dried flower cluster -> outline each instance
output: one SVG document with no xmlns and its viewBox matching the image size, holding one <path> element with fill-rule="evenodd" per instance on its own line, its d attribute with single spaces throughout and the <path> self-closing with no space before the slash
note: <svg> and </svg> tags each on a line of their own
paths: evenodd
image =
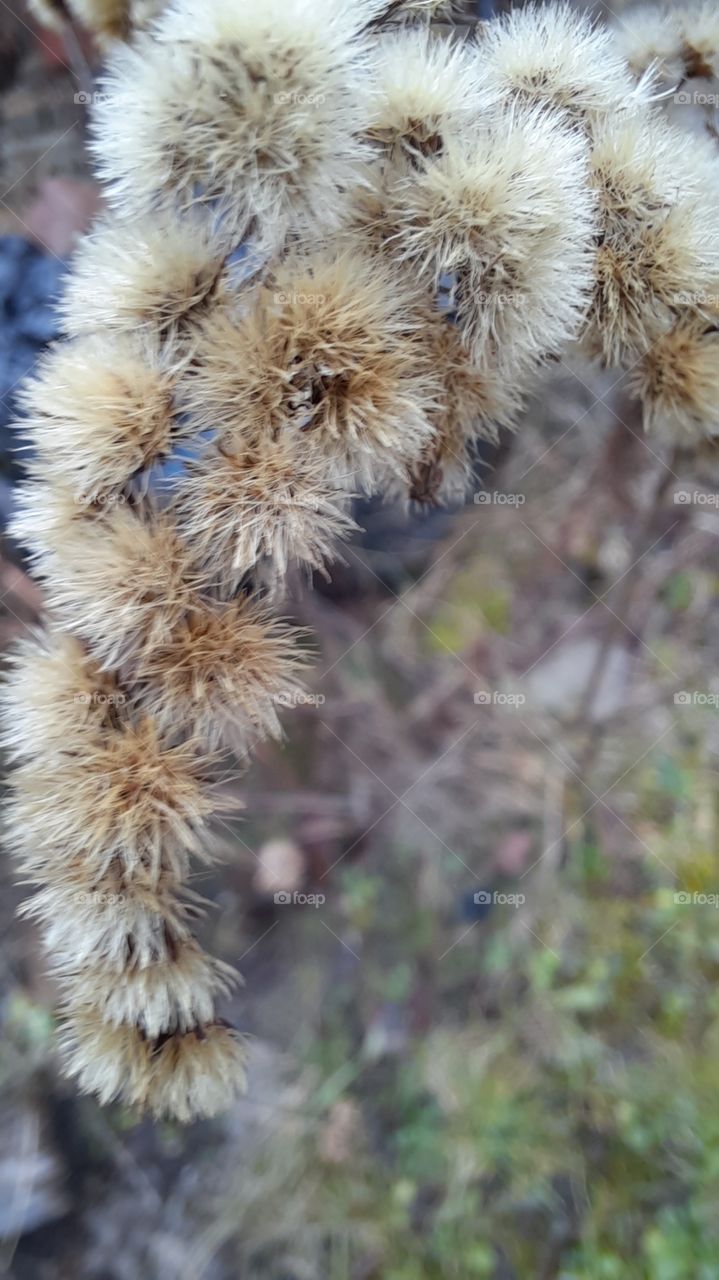
<svg viewBox="0 0 719 1280">
<path fill-rule="evenodd" d="M 279 733 L 276 706 L 292 697 L 304 662 L 301 638 L 272 614 L 291 568 L 322 572 L 352 528 L 352 495 L 393 491 L 424 503 L 461 497 L 472 474 L 475 442 L 513 424 L 540 368 L 578 339 L 609 363 L 632 367 L 650 424 L 668 417 L 678 427 L 712 429 L 719 400 L 714 321 L 698 297 L 719 292 L 716 159 L 707 145 L 688 151 L 653 101 L 651 77 L 634 75 L 611 35 L 564 7 L 528 8 L 475 31 L 445 25 L 453 6 L 420 0 L 178 0 L 155 24 L 114 53 L 94 142 L 111 209 L 80 249 L 62 308 L 67 338 L 48 354 L 23 396 L 33 448 L 15 532 L 28 546 L 48 597 L 47 631 L 20 647 L 4 689 L 4 741 L 15 762 L 9 827 L 22 874 L 40 888 L 27 909 L 39 922 L 63 994 L 69 1062 L 83 1089 L 183 1120 L 216 1112 L 242 1081 L 242 1043 L 216 1013 L 234 975 L 202 953 L 192 933 L 201 902 L 188 886 L 192 858 L 212 861 L 211 823 L 218 806 L 217 763 L 229 748 L 242 759 L 262 735 Z"/>
</svg>

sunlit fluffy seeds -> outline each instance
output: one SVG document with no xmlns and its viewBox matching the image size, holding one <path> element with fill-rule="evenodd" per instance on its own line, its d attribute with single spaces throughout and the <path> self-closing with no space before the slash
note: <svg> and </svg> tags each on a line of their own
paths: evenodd
<svg viewBox="0 0 719 1280">
<path fill-rule="evenodd" d="M 434 440 L 410 469 L 408 495 L 414 501 L 427 505 L 465 500 L 474 469 L 477 443 L 481 439 L 495 441 L 500 427 L 507 428 L 512 426 L 519 412 L 521 401 L 516 382 L 508 379 L 487 364 L 481 370 L 472 365 L 454 327 L 445 320 L 436 318 L 427 327 L 429 355 L 443 376 L 444 392 L 436 418 L 436 434 Z"/>
<path fill-rule="evenodd" d="M 46 571 L 47 563 L 57 548 L 64 546 L 67 540 L 77 537 L 87 543 L 88 535 L 93 526 L 93 509 L 84 501 L 79 501 L 69 484 L 62 484 L 52 472 L 36 460 L 28 463 L 27 469 L 31 477 L 31 482 L 24 482 L 17 486 L 14 511 L 10 525 L 10 533 L 28 552 L 38 572 Z"/>
<path fill-rule="evenodd" d="M 223 299 L 229 288 L 225 265 L 229 246 L 205 224 L 194 218 L 180 219 L 156 213 L 151 217 L 126 223 L 107 216 L 81 244 L 74 258 L 74 268 L 60 306 L 65 330 L 72 336 L 95 332 L 142 333 L 168 341 L 184 334 L 212 305 Z"/>
<path fill-rule="evenodd" d="M 222 735 L 243 750 L 265 736 L 281 736 L 278 708 L 290 704 L 299 691 L 298 672 L 306 660 L 297 647 L 298 633 L 274 621 L 264 608 L 245 598 L 188 614 L 164 641 L 150 647 L 136 669 L 137 685 L 142 704 L 155 723 L 170 732 L 183 730 L 199 741 L 214 742 Z"/>
<path fill-rule="evenodd" d="M 20 401 L 28 416 L 26 427 L 49 478 L 57 477 L 72 488 L 76 500 L 89 506 L 110 501 L 120 493 L 131 478 L 171 450 L 173 436 L 172 379 L 157 367 L 156 353 L 127 336 L 117 335 L 112 339 L 95 337 L 56 346 L 40 364 L 38 377 L 25 388 Z"/>
<path fill-rule="evenodd" d="M 337 543 L 356 527 L 349 514 L 347 494 L 327 479 L 325 462 L 309 443 L 291 429 L 276 439 L 261 437 L 248 448 L 212 445 L 199 460 L 190 465 L 179 485 L 175 508 L 179 527 L 203 573 L 224 592 L 232 594 L 244 576 L 261 560 L 272 574 L 284 578 L 291 564 L 321 571 L 337 554 Z"/>
<path fill-rule="evenodd" d="M 208 842 L 204 824 L 214 808 L 206 788 L 207 774 L 190 745 L 164 746 L 153 723 L 147 719 L 134 728 L 128 725 L 106 734 L 88 732 L 83 755 L 60 754 L 45 762 L 39 771 L 34 763 L 22 765 L 14 774 L 14 790 L 10 805 L 11 820 L 27 870 L 34 862 L 40 872 L 50 850 L 63 850 L 68 859 L 77 854 L 84 866 L 89 884 L 103 877 L 115 859 L 129 876 L 141 868 L 148 871 L 154 884 L 168 871 L 182 881 L 187 875 L 189 854 L 203 857 Z"/>
<path fill-rule="evenodd" d="M 147 212 L 160 200 L 184 209 L 205 204 L 229 231 L 241 238 L 250 228 L 274 242 L 286 226 L 332 224 L 340 195 L 362 154 L 355 140 L 358 107 L 363 89 L 356 74 L 351 43 L 352 27 L 343 8 L 326 1 L 310 4 L 305 0 L 263 0 L 262 5 L 227 5 L 224 0 L 190 0 L 166 12 L 151 39 L 139 37 L 134 48 L 117 50 L 107 87 L 108 100 L 98 111 L 96 153 L 112 202 L 125 212 Z"/>
<path fill-rule="evenodd" d="M 186 385 L 186 404 L 200 423 L 218 431 L 230 449 L 241 450 L 260 438 L 276 440 L 288 431 L 326 458 L 328 480 L 350 490 L 374 487 L 377 465 L 397 468 L 417 453 L 433 432 L 429 416 L 438 395 L 437 381 L 421 360 L 421 337 L 412 315 L 417 296 L 408 279 L 380 261 L 349 252 L 335 257 L 288 261 L 252 299 L 253 305 L 235 325 L 224 313 L 210 320 L 197 347 L 197 373 Z"/>
<path fill-rule="evenodd" d="M 88 727 L 97 732 L 115 716 L 125 703 L 125 697 L 112 675 L 103 672 L 86 655 L 79 640 L 60 632 L 46 632 L 20 641 L 11 656 L 0 691 L 0 707 L 2 711 L 2 744 L 11 760 L 33 760 L 37 763 L 60 752 L 83 751 L 88 739 Z"/>
<path fill-rule="evenodd" d="M 238 977 L 232 968 L 205 955 L 194 940 L 176 941 L 170 956 L 142 967 L 131 957 L 121 970 L 102 964 L 93 963 L 66 976 L 60 975 L 66 998 L 71 1007 L 90 999 L 104 1021 L 116 1025 L 137 1026 L 149 1039 L 154 1040 L 163 1033 L 186 1032 L 195 1027 L 212 1022 L 217 998 L 229 995 Z"/>
<path fill-rule="evenodd" d="M 687 315 L 654 342 L 632 374 L 632 388 L 642 400 L 646 427 L 676 441 L 696 439 L 706 435 L 719 436 L 719 316 L 713 320 L 699 315 Z"/>
<path fill-rule="evenodd" d="M 245 1053 L 241 1037 L 223 1024 L 213 1023 L 183 1035 L 179 1033 L 152 1041 L 135 1028 L 107 1024 L 91 1006 L 70 1009 L 64 1039 L 69 1074 L 77 1079 L 82 1091 L 97 1094 L 102 1102 L 119 1101 L 142 1110 L 149 1110 L 157 1119 L 171 1118 L 186 1122 L 198 1118 L 208 1118 L 227 1108 L 244 1086 Z"/>
<path fill-rule="evenodd" d="M 516 101 L 564 112 L 579 120 L 634 107 L 649 95 L 648 85 L 637 86 L 606 28 L 593 25 L 587 18 L 567 5 L 536 6 L 528 5 L 484 26 L 479 35 L 479 74 L 489 100 Z"/>
<path fill-rule="evenodd" d="M 147 520 L 128 506 L 113 506 L 97 516 L 88 530 L 70 531 L 42 568 L 48 579 L 48 602 L 69 629 L 86 640 L 97 661 L 111 668 L 119 668 L 166 639 L 188 610 L 196 607 L 195 582 L 191 574 L 188 551 L 171 523 L 158 516 Z"/>
<path fill-rule="evenodd" d="M 541 111 L 509 113 L 477 132 L 471 141 L 454 142 L 438 157 L 388 188 L 384 218 L 391 229 L 389 247 L 432 285 L 449 282 L 452 304 L 462 336 L 477 361 L 486 353 L 514 369 L 536 363 L 571 340 L 579 328 L 591 287 L 591 246 L 594 229 L 594 207 L 587 185 L 587 150 L 580 135 L 563 128 Z"/>
<path fill-rule="evenodd" d="M 650 5 L 640 5 L 631 8 L 618 16 L 614 34 L 617 47 L 626 60 L 634 76 L 640 79 L 652 67 L 658 80 L 665 85 L 679 85 L 685 74 L 684 62 L 681 53 L 683 41 L 679 12 Z"/>
<path fill-rule="evenodd" d="M 373 51 L 373 114 L 369 135 L 379 148 L 380 153 L 394 162 L 403 157 L 411 163 L 418 157 L 436 154 L 443 149 L 446 137 L 471 130 L 476 124 L 482 105 L 482 92 L 476 57 L 463 45 L 436 37 L 424 29 L 396 32 L 382 37 Z"/>
<path fill-rule="evenodd" d="M 632 362 L 666 329 L 668 317 L 701 282 L 707 292 L 719 292 L 719 186 L 714 151 L 697 137 L 688 151 L 685 136 L 658 116 L 606 126 L 598 132 L 592 156 L 592 178 L 599 202 L 600 224 L 596 289 L 587 336 L 590 351 L 600 354 L 607 365 Z"/>
<path fill-rule="evenodd" d="M 199 906 L 185 888 L 181 895 L 175 877 L 165 873 L 158 881 L 148 869 L 137 869 L 129 879 L 119 863 L 112 864 L 102 878 L 89 875 L 87 865 L 81 853 L 69 858 L 66 850 L 50 850 L 42 867 L 29 853 L 31 866 L 19 865 L 31 881 L 45 885 L 21 907 L 22 914 L 38 921 L 46 948 L 58 973 L 81 973 L 98 964 L 115 972 L 119 984 L 128 965 L 139 968 L 170 963 L 178 948 L 191 940 L 191 924 L 199 912 Z"/>
</svg>

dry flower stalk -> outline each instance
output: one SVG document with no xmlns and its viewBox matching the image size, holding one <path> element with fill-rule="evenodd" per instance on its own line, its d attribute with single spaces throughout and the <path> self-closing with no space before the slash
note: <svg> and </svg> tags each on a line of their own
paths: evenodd
<svg viewBox="0 0 719 1280">
<path fill-rule="evenodd" d="M 271 615 L 291 568 L 323 571 L 352 525 L 352 494 L 399 491 L 424 504 L 461 497 L 470 479 L 475 442 L 513 425 L 538 371 L 576 339 L 612 364 L 631 368 L 649 423 L 694 433 L 714 428 L 719 398 L 715 308 L 701 300 L 719 293 L 717 169 L 708 145 L 688 152 L 664 118 L 641 60 L 636 79 L 612 36 L 562 5 L 525 9 L 459 38 L 431 25 L 452 8 L 431 0 L 176 0 L 151 30 L 114 51 L 94 143 L 111 208 L 79 252 L 62 307 L 68 338 L 47 355 L 23 396 L 34 448 L 14 532 L 28 544 L 49 604 L 47 629 L 18 648 L 3 693 L 4 741 L 16 764 L 8 824 L 22 874 L 39 888 L 26 910 L 38 921 L 63 994 L 69 1067 L 83 1090 L 183 1120 L 215 1114 L 242 1084 L 242 1040 L 216 1013 L 235 975 L 202 953 L 192 933 L 202 902 L 187 887 L 192 858 L 212 862 L 210 827 L 219 802 L 215 765 L 227 746 L 244 756 L 263 735 L 280 733 L 276 706 L 295 690 L 304 660 L 300 635 Z"/>
</svg>

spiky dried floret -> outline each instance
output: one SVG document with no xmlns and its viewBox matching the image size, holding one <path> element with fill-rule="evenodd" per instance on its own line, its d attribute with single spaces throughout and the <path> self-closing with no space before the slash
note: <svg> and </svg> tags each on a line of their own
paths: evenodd
<svg viewBox="0 0 719 1280">
<path fill-rule="evenodd" d="M 191 925 L 200 913 L 202 900 L 179 886 L 174 876 L 162 875 L 158 884 L 150 870 L 138 868 L 130 879 L 119 862 L 111 865 L 104 876 L 94 879 L 88 877 L 86 864 L 81 855 L 70 856 L 49 849 L 46 864 L 28 869 L 29 879 L 45 886 L 21 906 L 21 913 L 39 922 L 46 948 L 58 972 L 71 972 L 99 964 L 120 974 L 130 965 L 142 969 L 152 965 L 169 963 L 180 945 L 191 940 Z"/>
<path fill-rule="evenodd" d="M 250 229 L 274 243 L 290 225 L 309 225 L 313 231 L 336 220 L 339 198 L 362 155 L 356 135 L 364 84 L 355 71 L 355 26 L 350 7 L 332 0 L 263 0 L 263 4 L 227 4 L 225 0 L 185 0 L 162 15 L 152 35 L 116 52 L 107 86 L 108 100 L 98 109 L 96 150 L 102 175 L 109 183 L 109 199 L 122 210 L 133 214 L 150 211 L 159 200 L 184 209 L 205 204 L 238 239 Z"/>
<path fill-rule="evenodd" d="M 91 1002 L 106 1023 L 136 1026 L 152 1041 L 164 1033 L 179 1031 L 183 1033 L 213 1021 L 215 1014 L 215 1002 L 218 997 L 229 995 L 239 976 L 230 966 L 205 955 L 193 939 L 176 942 L 170 956 L 142 967 L 132 958 L 120 968 L 90 962 L 87 966 L 59 974 L 66 999 L 71 1007 L 77 1007 L 85 1001 Z"/>
<path fill-rule="evenodd" d="M 422 357 L 422 335 L 416 318 L 417 294 L 411 282 L 388 264 L 355 251 L 321 257 L 292 259 L 278 267 L 272 281 L 259 288 L 236 323 L 224 312 L 210 318 L 196 347 L 196 369 L 185 385 L 185 403 L 200 424 L 217 431 L 230 448 L 241 450 L 261 439 L 275 440 L 290 431 L 327 459 L 327 481 L 354 490 L 358 484 L 373 488 L 378 465 L 396 469 L 419 452 L 432 434 L 430 418 L 438 392 L 437 382 Z"/>
<path fill-rule="evenodd" d="M 436 418 L 436 435 L 431 445 L 409 470 L 408 494 L 411 500 L 430 505 L 465 500 L 476 461 L 476 444 L 480 439 L 496 441 L 499 427 L 512 427 L 521 407 L 521 395 L 516 381 L 507 379 L 499 370 L 486 365 L 480 370 L 471 363 L 454 327 L 445 320 L 434 318 L 427 321 L 428 354 L 443 376 L 444 392 Z"/>
<path fill-rule="evenodd" d="M 719 314 L 713 318 L 699 314 L 688 314 L 654 342 L 632 374 L 631 387 L 642 400 L 646 427 L 674 439 L 698 439 L 705 435 L 719 436 Z"/>
<path fill-rule="evenodd" d="M 682 42 L 680 16 L 678 11 L 665 9 L 655 5 L 640 5 L 619 15 L 614 33 L 618 50 L 626 60 L 635 77 L 640 78 L 653 68 L 657 79 L 663 83 L 679 85 L 684 76 L 684 64 L 681 54 Z"/>
<path fill-rule="evenodd" d="M 81 241 L 73 262 L 73 269 L 59 308 L 65 329 L 72 336 L 99 332 L 144 333 L 150 339 L 159 338 L 169 341 L 187 331 L 209 306 L 220 303 L 229 292 L 226 260 L 230 246 L 207 225 L 196 218 L 179 219 L 156 211 L 151 217 L 125 222 L 108 215 Z"/>
<path fill-rule="evenodd" d="M 580 134 L 566 129 L 541 110 L 513 111 L 484 126 L 471 141 L 452 141 L 440 156 L 388 186 L 383 220 L 390 230 L 389 247 L 433 286 L 450 280 L 457 323 L 476 361 L 486 357 L 512 370 L 533 364 L 561 348 L 577 334 L 590 295 L 594 210 L 587 184 L 587 148 Z"/>
<path fill-rule="evenodd" d="M 26 464 L 31 481 L 21 483 L 17 486 L 14 509 L 10 526 L 10 533 L 29 553 L 39 571 L 56 548 L 62 546 L 67 538 L 78 536 L 86 539 L 94 521 L 94 509 L 77 499 L 71 488 L 48 474 L 47 468 L 36 460 Z"/>
<path fill-rule="evenodd" d="M 0 692 L 0 707 L 2 714 L 2 744 L 11 760 L 33 760 L 37 763 L 58 752 L 81 751 L 87 741 L 89 727 L 94 733 L 110 722 L 125 703 L 125 695 L 119 688 L 113 675 L 103 672 L 87 656 L 78 640 L 62 632 L 50 631 L 37 634 L 20 641 L 11 655 Z"/>
<path fill-rule="evenodd" d="M 55 346 L 40 363 L 37 377 L 25 387 L 19 400 L 28 416 L 24 424 L 50 483 L 57 479 L 71 488 L 77 503 L 95 506 L 117 498 L 131 478 L 168 453 L 178 432 L 173 418 L 172 377 L 158 366 L 156 350 L 126 334 L 108 338 L 95 336 Z"/>
<path fill-rule="evenodd" d="M 242 750 L 267 735 L 281 736 L 277 707 L 289 703 L 298 692 L 297 673 L 307 660 L 298 648 L 299 632 L 276 622 L 264 607 L 251 598 L 244 598 L 189 613 L 165 640 L 150 647 L 135 668 L 138 695 L 154 723 L 168 730 L 184 730 L 200 741 L 213 741 L 222 734 Z"/>
<path fill-rule="evenodd" d="M 593 24 L 587 17 L 567 4 L 542 6 L 531 4 L 482 27 L 479 39 L 480 74 L 488 99 L 496 101 L 516 101 L 562 111 L 577 119 L 601 117 L 604 113 L 633 110 L 651 94 L 648 82 L 636 85 L 607 28 Z"/>
<path fill-rule="evenodd" d="M 141 513 L 127 506 L 117 506 L 104 510 L 83 527 L 75 524 L 42 564 L 49 604 L 68 629 L 86 640 L 94 657 L 104 666 L 115 669 L 138 658 L 146 650 L 164 642 L 188 610 L 199 607 L 188 549 L 169 520 L 156 514 L 145 519 Z"/>
<path fill-rule="evenodd" d="M 65 1034 L 65 1047 L 69 1074 L 76 1078 L 83 1092 L 97 1094 L 102 1102 L 120 1101 L 132 1107 L 151 1111 L 156 1118 L 172 1118 L 184 1122 L 199 1118 L 209 1118 L 228 1107 L 238 1092 L 244 1088 L 244 1069 L 245 1053 L 242 1040 L 233 1029 L 219 1023 L 213 1023 L 192 1032 L 149 1040 L 138 1029 L 105 1023 L 94 1008 L 70 1009 Z"/>
<path fill-rule="evenodd" d="M 319 572 L 337 554 L 336 543 L 356 528 L 348 512 L 348 495 L 327 479 L 325 461 L 307 440 L 290 428 L 276 439 L 260 437 L 253 446 L 211 445 L 199 459 L 189 464 L 178 488 L 175 508 L 179 527 L 203 573 L 225 593 L 233 594 L 241 580 L 261 560 L 267 561 L 270 572 L 284 579 L 290 565 L 298 564 Z"/>
<path fill-rule="evenodd" d="M 682 46 L 681 50 L 684 67 L 684 73 L 688 79 L 700 79 L 709 80 L 716 84 L 719 80 L 719 12 L 713 0 L 699 0 L 699 2 L 689 5 L 679 13 L 681 25 Z"/>
<path fill-rule="evenodd" d="M 418 156 L 434 155 L 443 150 L 446 136 L 454 137 L 475 127 L 484 102 L 476 56 L 465 46 L 436 36 L 425 29 L 397 31 L 378 40 L 373 59 L 373 112 L 369 135 L 393 163 L 403 156 L 411 163 Z"/>
<path fill-rule="evenodd" d="M 676 87 L 686 79 L 719 80 L 719 15 L 714 0 L 700 0 L 681 9 L 671 9 L 658 5 L 641 5 L 619 16 L 615 34 L 618 46 L 635 75 L 642 75 L 653 63 L 662 80 Z"/>
<path fill-rule="evenodd" d="M 34 762 L 22 764 L 13 774 L 13 793 L 7 809 L 11 835 L 27 871 L 42 875 L 50 858 L 78 859 L 78 870 L 83 869 L 89 887 L 104 876 L 114 861 L 131 877 L 140 868 L 147 870 L 155 885 L 163 873 L 185 880 L 191 853 L 211 861 L 205 822 L 216 807 L 208 791 L 207 763 L 199 760 L 193 744 L 166 745 L 156 725 L 147 717 L 135 727 L 126 724 L 108 732 L 97 732 L 89 725 L 82 754 L 68 752 L 44 759 L 40 770 Z"/>
<path fill-rule="evenodd" d="M 668 316 L 699 288 L 719 294 L 719 188 L 714 150 L 697 137 L 687 149 L 685 135 L 657 116 L 608 124 L 598 131 L 592 157 L 592 180 L 599 199 L 600 229 L 595 296 L 587 334 L 588 347 L 610 366 L 635 361 L 666 328 Z"/>
</svg>

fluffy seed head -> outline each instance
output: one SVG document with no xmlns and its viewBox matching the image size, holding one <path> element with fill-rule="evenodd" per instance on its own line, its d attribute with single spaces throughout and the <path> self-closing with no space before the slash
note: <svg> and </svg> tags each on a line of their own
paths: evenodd
<svg viewBox="0 0 719 1280">
<path fill-rule="evenodd" d="M 197 348 L 197 371 L 186 385 L 186 404 L 198 422 L 219 432 L 230 449 L 241 450 L 261 438 L 277 440 L 287 432 L 326 459 L 328 480 L 352 490 L 360 483 L 372 489 L 378 464 L 397 468 L 429 439 L 432 429 L 429 417 L 438 389 L 421 356 L 421 337 L 411 313 L 416 309 L 416 293 L 410 282 L 386 264 L 353 251 L 324 258 L 290 260 L 278 268 L 273 280 L 253 294 L 252 305 L 236 324 L 224 313 L 209 319 Z"/>
<path fill-rule="evenodd" d="M 389 185 L 383 219 L 391 231 L 388 246 L 433 286 L 449 283 L 453 307 L 462 334 L 476 361 L 488 355 L 513 369 L 536 362 L 565 345 L 578 331 L 591 285 L 591 245 L 594 226 L 593 202 L 587 187 L 587 151 L 581 136 L 560 126 L 544 112 L 515 111 L 484 127 L 470 142 L 450 143 L 442 154 L 411 175 Z"/>
<path fill-rule="evenodd" d="M 175 510 L 181 531 L 204 575 L 225 593 L 233 594 L 245 575 L 263 560 L 272 574 L 283 580 L 291 564 L 298 564 L 319 572 L 337 554 L 336 543 L 356 527 L 347 512 L 348 496 L 328 480 L 323 458 L 290 429 L 276 439 L 263 436 L 247 448 L 212 445 L 188 470 L 179 484 Z"/>
<path fill-rule="evenodd" d="M 247 597 L 230 603 L 188 613 L 164 642 L 149 647 L 135 670 L 139 697 L 155 723 L 170 731 L 183 729 L 197 739 L 214 742 L 221 734 L 244 750 L 266 735 L 281 736 L 278 708 L 298 694 L 297 671 L 305 662 L 297 646 L 298 633 L 275 622 L 263 607 Z"/>
<path fill-rule="evenodd" d="M 97 1094 L 103 1103 L 118 1101 L 141 1110 L 149 1110 L 157 1119 L 170 1118 L 185 1122 L 200 1118 L 208 1118 L 227 1108 L 245 1084 L 244 1068 L 245 1054 L 241 1038 L 231 1029 L 220 1023 L 213 1023 L 190 1032 L 150 1040 L 135 1027 L 115 1026 L 104 1021 L 94 1007 L 82 1007 L 69 1009 L 64 1041 L 68 1073 L 76 1078 L 82 1091 Z"/>
<path fill-rule="evenodd" d="M 83 750 L 89 733 L 94 733 L 110 722 L 116 708 L 122 706 L 125 700 L 112 675 L 103 672 L 87 656 L 78 640 L 62 632 L 52 631 L 34 635 L 19 642 L 11 655 L 0 690 L 0 707 L 2 723 L 2 744 L 12 760 L 33 760 L 37 763 L 60 752 L 78 752 Z"/>
<path fill-rule="evenodd" d="M 159 516 L 146 520 L 128 506 L 115 506 L 69 531 L 41 567 L 48 580 L 48 601 L 69 629 L 87 641 L 95 658 L 104 666 L 116 669 L 166 639 L 188 610 L 197 607 L 187 548 L 171 523 Z"/>
<path fill-rule="evenodd" d="M 195 217 L 182 220 L 155 212 L 152 217 L 125 222 L 107 216 L 80 244 L 74 258 L 73 269 L 61 303 L 61 313 L 66 331 L 73 337 L 95 331 L 140 334 L 170 340 L 186 332 L 210 305 L 225 298 L 228 287 L 224 266 L 229 246 Z"/>
<path fill-rule="evenodd" d="M 631 8 L 619 16 L 614 33 L 617 48 L 626 60 L 635 77 L 640 78 L 653 68 L 658 79 L 663 83 L 677 86 L 685 75 L 684 63 L 681 53 L 683 40 L 679 13 L 651 5 L 640 5 Z"/>
<path fill-rule="evenodd" d="M 373 115 L 369 134 L 384 155 L 394 162 L 403 157 L 411 163 L 416 157 L 436 154 L 444 148 L 446 135 L 454 136 L 473 128 L 481 110 L 483 99 L 476 57 L 464 46 L 435 36 L 424 29 L 402 31 L 387 35 L 377 42 L 373 59 Z"/>
<path fill-rule="evenodd" d="M 30 418 L 25 424 L 49 480 L 56 477 L 71 488 L 78 503 L 91 506 L 113 500 L 136 474 L 170 451 L 173 434 L 172 379 L 157 366 L 155 352 L 127 335 L 117 335 L 111 339 L 95 336 L 72 343 L 59 344 L 41 361 L 37 378 L 26 386 L 19 401 Z"/>
<path fill-rule="evenodd" d="M 590 118 L 631 108 L 648 97 L 648 85 L 637 86 L 606 28 L 593 25 L 585 15 L 564 4 L 543 6 L 531 5 L 513 10 L 496 21 L 483 26 L 479 39 L 480 74 L 488 99 L 500 102 L 516 101 L 562 111 L 577 119 Z"/>
<path fill-rule="evenodd" d="M 72 858 L 49 849 L 46 863 L 41 867 L 34 863 L 27 870 L 29 877 L 45 886 L 23 905 L 21 913 L 39 922 L 45 946 L 58 972 L 73 973 L 98 965 L 116 974 L 117 982 L 128 967 L 140 969 L 170 963 L 178 948 L 191 940 L 191 923 L 199 914 L 201 901 L 184 889 L 181 896 L 173 875 L 163 874 L 155 884 L 155 877 L 148 869 L 138 868 L 130 879 L 120 862 L 112 863 L 104 876 L 93 878 L 80 854 Z"/>
<path fill-rule="evenodd" d="M 333 222 L 339 196 L 361 154 L 355 139 L 362 86 L 355 72 L 353 38 L 356 26 L 347 7 L 328 0 L 264 0 L 261 5 L 227 4 L 225 0 L 184 0 L 164 13 L 151 38 L 139 36 L 134 48 L 117 50 L 108 83 L 108 100 L 98 111 L 96 153 L 111 201 L 125 212 L 147 212 L 159 201 L 185 209 L 205 203 L 238 240 L 252 227 L 272 241 L 282 237 L 287 226 L 308 223 L 315 229 Z"/>
<path fill-rule="evenodd" d="M 646 427 L 673 439 L 696 440 L 706 435 L 719 436 L 719 315 L 712 320 L 700 315 L 686 315 L 654 342 L 633 373 L 631 386 L 643 402 Z"/>
<path fill-rule="evenodd" d="M 44 872 L 51 852 L 69 862 L 76 857 L 89 887 L 104 876 L 114 860 L 131 876 L 140 868 L 147 870 L 156 885 L 164 872 L 185 879 L 190 853 L 210 858 L 204 825 L 214 806 L 207 792 L 207 776 L 191 745 L 165 746 L 153 721 L 146 719 L 134 727 L 126 724 L 108 733 L 93 733 L 89 725 L 82 756 L 65 753 L 44 761 L 42 771 L 33 763 L 20 765 L 13 777 L 13 793 L 8 809 L 10 823 L 27 871 Z"/>
<path fill-rule="evenodd" d="M 688 149 L 685 136 L 657 116 L 607 125 L 598 131 L 592 158 L 592 177 L 599 203 L 601 235 L 597 258 L 597 282 L 587 335 L 589 350 L 600 354 L 608 366 L 632 362 L 666 329 L 668 316 L 699 288 L 719 294 L 719 186 L 715 156 L 710 144 L 696 138 Z"/>
<path fill-rule="evenodd" d="M 499 427 L 510 428 L 519 413 L 521 401 L 516 381 L 508 379 L 488 364 L 479 369 L 471 363 L 454 327 L 445 320 L 435 317 L 428 321 L 426 330 L 430 357 L 442 374 L 444 391 L 436 417 L 436 435 L 431 444 L 409 470 L 409 498 L 426 505 L 464 500 L 473 474 L 477 442 L 481 439 L 496 441 Z"/>
<path fill-rule="evenodd" d="M 237 979 L 235 971 L 230 967 L 204 954 L 193 939 L 175 942 L 169 956 L 145 966 L 138 965 L 134 956 L 119 969 L 95 963 L 59 975 L 69 1005 L 77 1007 L 87 1000 L 93 1004 L 104 1021 L 118 1026 L 124 1024 L 137 1027 L 151 1040 L 156 1040 L 161 1034 L 178 1031 L 183 1033 L 214 1020 L 216 998 L 229 995 Z"/>
</svg>

